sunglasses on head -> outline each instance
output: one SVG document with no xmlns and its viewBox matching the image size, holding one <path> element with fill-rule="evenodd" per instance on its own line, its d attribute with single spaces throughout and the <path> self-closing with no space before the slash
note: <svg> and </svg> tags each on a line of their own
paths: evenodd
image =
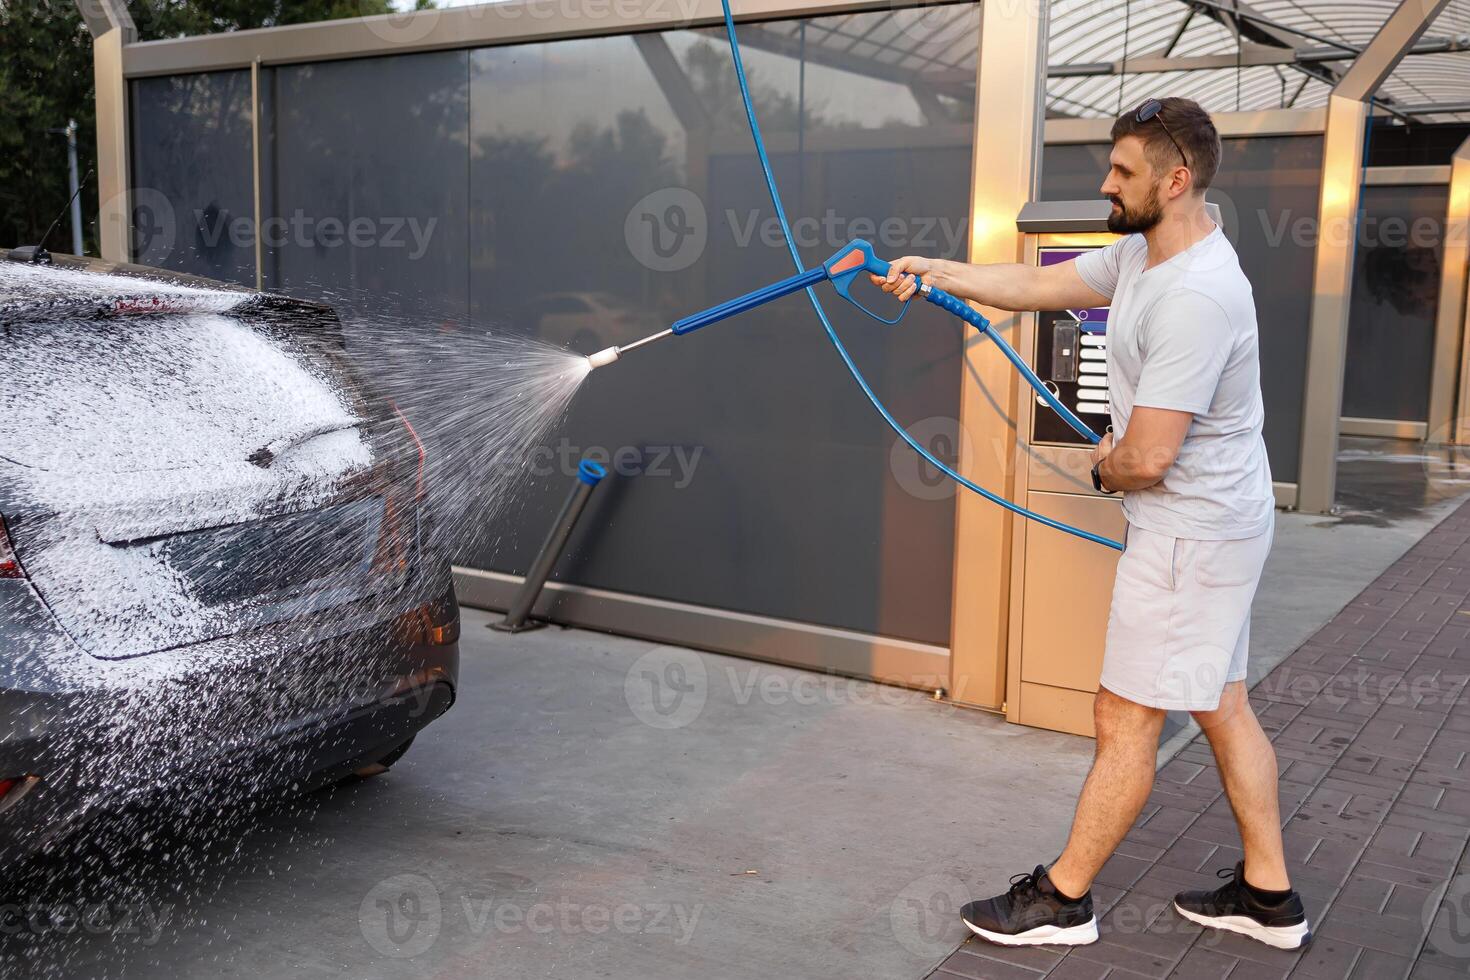
<svg viewBox="0 0 1470 980">
<path fill-rule="evenodd" d="M 1135 118 L 1138 123 L 1145 123 L 1151 120 L 1157 120 L 1180 155 L 1186 167 L 1190 166 L 1189 159 L 1173 136 L 1163 118 L 1162 114 L 1164 106 L 1158 99 L 1150 98 L 1143 102 L 1137 109 L 1135 113 Z"/>
</svg>

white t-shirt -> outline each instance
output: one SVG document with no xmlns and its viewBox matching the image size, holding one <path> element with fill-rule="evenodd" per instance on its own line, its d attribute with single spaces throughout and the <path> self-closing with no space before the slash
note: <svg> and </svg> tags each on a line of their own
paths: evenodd
<svg viewBox="0 0 1470 980">
<path fill-rule="evenodd" d="M 1114 439 L 1121 440 L 1135 406 L 1187 411 L 1194 416 L 1175 461 L 1159 484 L 1124 494 L 1123 507 L 1128 522 L 1151 531 L 1189 539 L 1240 539 L 1266 532 L 1274 520 L 1274 494 L 1262 432 L 1264 414 L 1259 377 L 1258 331 L 1252 291 L 1232 246 L 1218 227 L 1190 248 L 1147 270 L 1147 244 L 1142 234 L 1131 235 L 1075 260 L 1080 277 L 1096 291 L 1111 298 L 1106 351 Z"/>
</svg>

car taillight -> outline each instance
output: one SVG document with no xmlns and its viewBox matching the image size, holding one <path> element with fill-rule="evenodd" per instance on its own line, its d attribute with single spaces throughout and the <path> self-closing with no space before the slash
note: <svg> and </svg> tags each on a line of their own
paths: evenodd
<svg viewBox="0 0 1470 980">
<path fill-rule="evenodd" d="M 24 572 L 15 554 L 6 530 L 3 517 L 0 517 L 0 579 L 16 579 L 24 577 Z"/>
<path fill-rule="evenodd" d="M 424 494 L 424 472 L 426 456 L 424 445 L 406 416 L 398 407 L 396 403 L 390 402 L 395 412 L 414 443 L 417 453 L 416 494 L 416 499 L 422 501 Z"/>
<path fill-rule="evenodd" d="M 18 803 L 40 782 L 40 776 L 28 774 L 9 778 L 0 778 L 0 814 Z"/>
<path fill-rule="evenodd" d="M 401 494 L 398 479 L 392 479 L 384 504 L 383 522 L 380 532 L 373 564 L 374 570 L 379 573 L 401 573 L 409 567 L 418 512 L 417 504 L 424 498 L 424 475 L 426 452 L 422 442 L 408 419 L 395 403 L 390 404 L 409 435 L 417 452 L 417 465 L 413 500 L 406 500 L 406 487 Z"/>
</svg>

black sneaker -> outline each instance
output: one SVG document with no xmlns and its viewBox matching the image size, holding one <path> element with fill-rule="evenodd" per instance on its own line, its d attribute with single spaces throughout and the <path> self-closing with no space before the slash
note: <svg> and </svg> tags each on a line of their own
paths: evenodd
<svg viewBox="0 0 1470 980">
<path fill-rule="evenodd" d="M 1312 937 L 1299 894 L 1293 890 L 1281 901 L 1269 905 L 1261 901 L 1246 887 L 1242 862 L 1238 862 L 1233 869 L 1221 869 L 1216 876 L 1229 879 L 1227 883 L 1214 891 L 1196 891 L 1182 892 L 1175 896 L 1174 906 L 1180 915 L 1203 926 L 1235 932 L 1280 949 L 1296 949 L 1306 944 Z"/>
<path fill-rule="evenodd" d="M 1044 866 L 1038 865 L 1032 873 L 1013 876 L 1008 892 L 992 898 L 968 903 L 962 908 L 962 918 L 968 928 L 977 935 L 993 943 L 1016 946 L 1045 944 L 1072 945 L 1090 944 L 1098 939 L 1097 921 L 1094 915 L 1090 891 L 1074 901 L 1063 898 L 1048 879 Z"/>
</svg>

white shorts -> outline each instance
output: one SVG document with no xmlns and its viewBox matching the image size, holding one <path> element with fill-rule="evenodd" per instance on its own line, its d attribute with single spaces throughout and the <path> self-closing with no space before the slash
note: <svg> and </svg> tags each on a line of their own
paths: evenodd
<svg viewBox="0 0 1470 980">
<path fill-rule="evenodd" d="M 1172 537 L 1129 525 L 1125 550 L 1118 564 L 1110 612 L 1100 684 L 1121 697 L 1142 705 L 1172 710 L 1208 711 L 1217 708 L 1224 685 L 1246 677 L 1251 606 L 1274 535 L 1274 525 L 1256 537 L 1233 540 L 1203 540 Z"/>
</svg>

